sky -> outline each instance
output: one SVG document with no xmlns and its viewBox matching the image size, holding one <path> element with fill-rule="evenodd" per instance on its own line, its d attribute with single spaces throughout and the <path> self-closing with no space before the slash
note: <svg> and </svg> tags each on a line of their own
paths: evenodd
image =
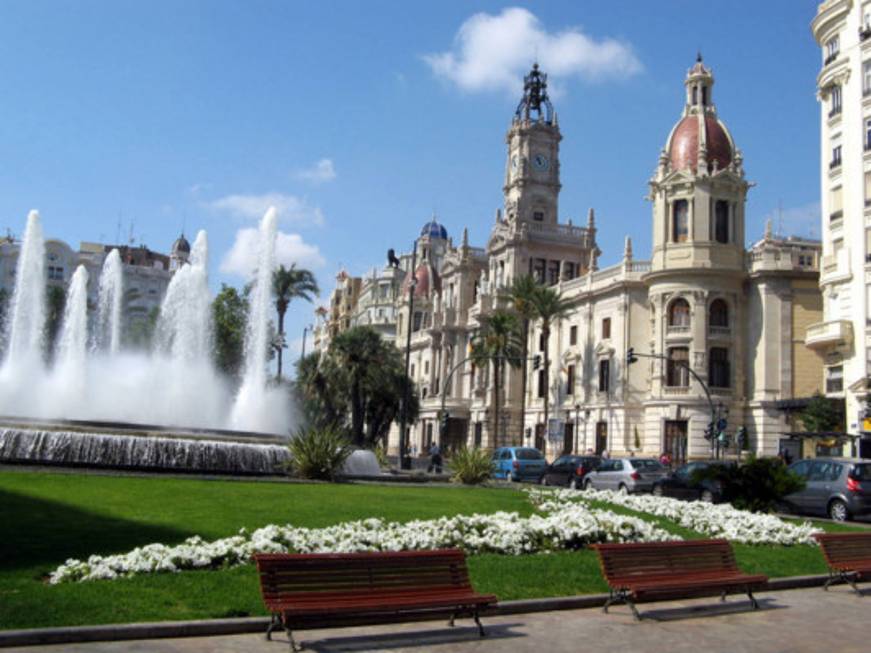
<svg viewBox="0 0 871 653">
<path fill-rule="evenodd" d="M 631 235 L 636 259 L 649 257 L 652 209 L 644 197 L 660 151 L 683 108 L 685 75 L 699 50 L 715 75 L 714 102 L 744 156 L 746 176 L 755 183 L 748 196 L 746 233 L 750 242 L 761 236 L 767 218 L 785 235 L 819 236 L 819 113 L 814 81 L 822 60 L 808 27 L 817 7 L 816 0 L 638 1 L 456 2 L 197 0 L 174 1 L 4 0 L 0 5 L 0 229 L 21 235 L 29 209 L 39 209 L 47 236 L 68 241 L 130 242 L 166 252 L 179 233 L 209 232 L 211 285 L 243 285 L 253 269 L 256 223 L 270 204 L 279 212 L 278 261 L 310 268 L 319 280 L 325 302 L 341 267 L 356 276 L 384 263 L 387 248 L 406 251 L 433 212 L 457 241 L 468 226 L 471 244 L 483 247 L 502 199 L 506 132 L 520 96 L 522 77 L 536 58 L 547 73 L 562 133 L 560 221 L 584 222 L 588 208 L 595 207 L 602 267 L 621 260 L 624 236 Z M 287 322 L 288 341 L 298 350 L 304 327 L 314 321 L 311 305 L 291 304 Z"/>
</svg>

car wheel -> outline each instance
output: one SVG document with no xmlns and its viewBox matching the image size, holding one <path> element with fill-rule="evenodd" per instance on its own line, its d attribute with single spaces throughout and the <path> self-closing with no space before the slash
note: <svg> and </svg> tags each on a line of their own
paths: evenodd
<svg viewBox="0 0 871 653">
<path fill-rule="evenodd" d="M 569 488 L 573 490 L 579 490 L 580 488 L 578 479 L 574 478 L 572 478 L 569 483 Z"/>
<path fill-rule="evenodd" d="M 706 489 L 701 492 L 700 497 L 700 501 L 707 503 L 714 503 L 714 498 L 713 493 L 709 490 Z"/>
<path fill-rule="evenodd" d="M 629 494 L 629 490 L 627 486 L 624 484 L 620 484 L 620 485 L 618 489 L 619 494 L 625 496 Z"/>
<path fill-rule="evenodd" d="M 652 494 L 655 496 L 660 497 L 664 496 L 663 486 L 659 484 L 655 484 L 652 489 Z"/>
<path fill-rule="evenodd" d="M 828 507 L 828 516 L 834 521 L 840 521 L 838 522 L 846 521 L 850 519 L 849 511 L 845 502 L 839 499 L 832 500 Z"/>
</svg>

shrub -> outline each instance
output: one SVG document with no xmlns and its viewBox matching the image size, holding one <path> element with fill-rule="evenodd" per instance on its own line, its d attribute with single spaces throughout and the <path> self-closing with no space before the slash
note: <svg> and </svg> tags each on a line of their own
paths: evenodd
<svg viewBox="0 0 871 653">
<path fill-rule="evenodd" d="M 694 479 L 699 480 L 706 479 L 718 482 L 722 489 L 723 498 L 736 508 L 756 512 L 769 512 L 778 505 L 785 495 L 802 490 L 805 485 L 804 479 L 788 470 L 781 461 L 775 458 L 758 458 L 751 456 L 743 465 L 723 464 L 713 465 L 708 468 L 694 473 Z"/>
<path fill-rule="evenodd" d="M 376 444 L 371 449 L 373 452 L 381 469 L 388 469 L 392 466 L 386 452 L 386 447 Z"/>
<path fill-rule="evenodd" d="M 311 479 L 330 480 L 334 479 L 353 450 L 352 446 L 344 434 L 335 429 L 327 428 L 310 428 L 297 431 L 288 446 L 290 451 L 291 459 L 288 465 L 291 473 L 302 478 Z"/>
<path fill-rule="evenodd" d="M 468 485 L 474 485 L 482 483 L 489 479 L 493 472 L 493 465 L 490 455 L 487 451 L 477 448 L 469 448 L 465 447 L 456 451 L 451 458 L 450 467 L 453 472 L 452 481 Z"/>
</svg>

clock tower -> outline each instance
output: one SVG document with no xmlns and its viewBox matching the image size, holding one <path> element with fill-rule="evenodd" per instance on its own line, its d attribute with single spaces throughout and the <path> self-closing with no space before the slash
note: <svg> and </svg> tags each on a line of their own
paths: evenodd
<svg viewBox="0 0 871 653">
<path fill-rule="evenodd" d="M 559 179 L 559 144 L 561 137 L 555 112 L 547 94 L 547 75 L 540 72 L 536 62 L 524 80 L 524 92 L 507 135 L 508 153 L 504 189 L 506 219 L 510 222 L 532 222 L 556 224 L 558 220 L 558 197 L 561 186 Z"/>
</svg>

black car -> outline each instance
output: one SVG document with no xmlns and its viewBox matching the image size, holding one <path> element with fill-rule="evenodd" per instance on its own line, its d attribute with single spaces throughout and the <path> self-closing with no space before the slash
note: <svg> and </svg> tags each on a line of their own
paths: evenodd
<svg viewBox="0 0 871 653">
<path fill-rule="evenodd" d="M 722 465 L 724 462 L 708 462 L 701 461 L 685 464 L 655 483 L 652 488 L 652 493 L 657 496 L 664 496 L 688 500 L 699 500 L 711 503 L 716 503 L 722 501 L 722 489 L 718 481 L 706 479 L 698 480 L 694 478 L 695 472 L 709 468 L 713 465 Z"/>
<path fill-rule="evenodd" d="M 583 485 L 583 478 L 590 472 L 598 468 L 601 460 L 598 456 L 563 455 L 547 466 L 540 480 L 541 485 L 569 487 L 573 489 L 581 489 Z"/>
</svg>

